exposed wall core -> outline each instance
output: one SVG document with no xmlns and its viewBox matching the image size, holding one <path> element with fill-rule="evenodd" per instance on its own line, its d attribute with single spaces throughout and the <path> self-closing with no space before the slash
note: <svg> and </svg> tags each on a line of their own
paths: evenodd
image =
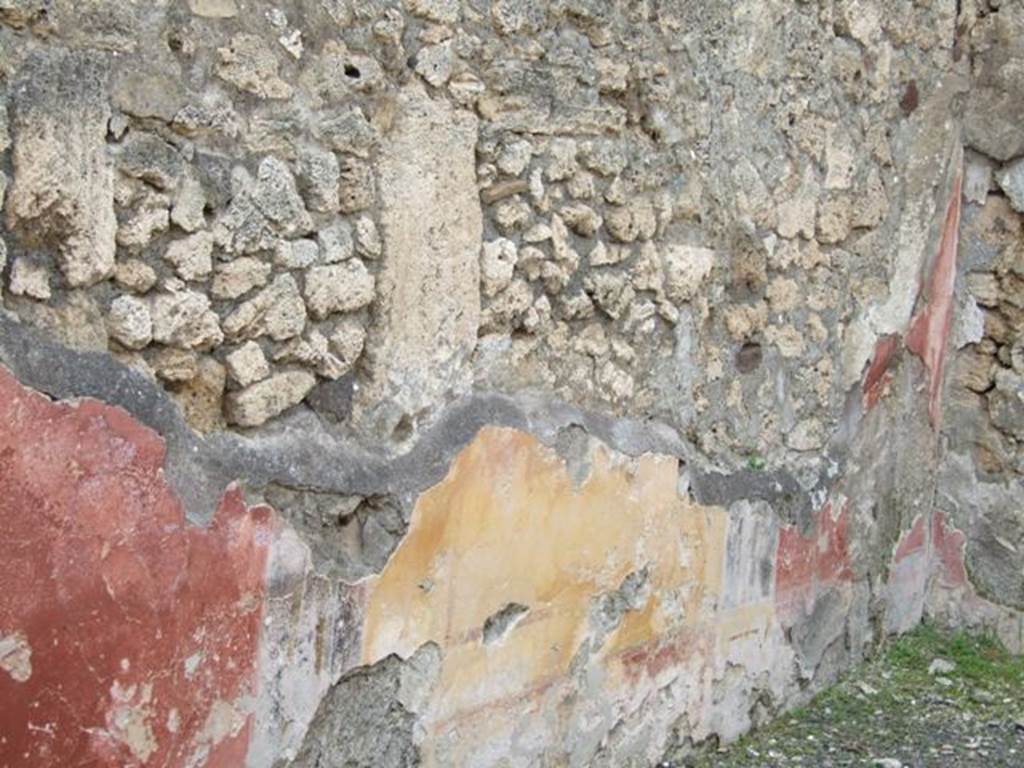
<svg viewBox="0 0 1024 768">
<path fill-rule="evenodd" d="M 650 766 L 710 739 L 730 740 L 812 695 L 882 641 L 927 619 L 994 631 L 1015 650 L 1024 647 L 1024 114 L 1024 2 L 868 0 L 693 2 L 689 0 L 199 0 L 6 0 L 0 11 L 0 764 L 295 768 L 425 766 Z"/>
</svg>

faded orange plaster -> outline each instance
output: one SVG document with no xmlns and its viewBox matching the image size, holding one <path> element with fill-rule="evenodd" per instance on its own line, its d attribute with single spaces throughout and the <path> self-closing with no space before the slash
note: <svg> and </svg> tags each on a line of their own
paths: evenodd
<svg viewBox="0 0 1024 768">
<path fill-rule="evenodd" d="M 609 687 L 628 686 L 634 677 L 623 673 L 631 658 L 646 657 L 665 643 L 709 647 L 689 630 L 710 623 L 721 592 L 727 518 L 723 509 L 700 507 L 676 496 L 678 461 L 666 456 L 645 456 L 635 460 L 616 460 L 608 450 L 595 443 L 589 477 L 575 488 L 562 459 L 532 436 L 509 429 L 486 428 L 455 461 L 446 479 L 419 498 L 408 533 L 380 576 L 366 583 L 362 662 L 369 665 L 393 653 L 407 658 L 426 642 L 436 642 L 442 651 L 442 668 L 428 718 L 438 729 L 459 721 L 479 720 L 481 711 L 537 699 L 569 674 L 572 661 L 584 640 L 595 635 L 590 625 L 592 599 L 618 588 L 629 574 L 648 567 L 650 588 L 647 603 L 630 613 L 593 653 L 605 664 Z M 499 642 L 483 644 L 481 631 L 486 619 L 513 601 L 530 609 Z M 764 625 L 763 611 L 752 611 L 749 622 Z M 459 736 L 470 741 L 481 736 L 466 728 Z M 684 646 L 671 654 L 689 656 Z"/>
</svg>

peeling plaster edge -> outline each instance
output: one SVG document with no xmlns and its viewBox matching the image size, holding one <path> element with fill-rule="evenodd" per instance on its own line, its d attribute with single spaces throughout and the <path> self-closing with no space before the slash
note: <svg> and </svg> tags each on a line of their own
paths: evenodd
<svg viewBox="0 0 1024 768">
<path fill-rule="evenodd" d="M 784 467 L 767 471 L 744 468 L 727 471 L 711 466 L 706 458 L 668 423 L 647 419 L 627 418 L 586 410 L 536 390 L 511 395 L 478 391 L 451 403 L 405 453 L 391 455 L 370 449 L 353 436 L 327 426 L 310 408 L 298 407 L 265 426 L 245 433 L 221 432 L 201 436 L 189 427 L 176 403 L 159 384 L 104 352 L 73 350 L 8 313 L 0 312 L 0 361 L 24 384 L 60 400 L 88 397 L 122 409 L 159 434 L 166 444 L 165 477 L 182 501 L 190 522 L 208 525 L 227 486 L 236 481 L 255 491 L 273 483 L 292 488 L 349 495 L 395 494 L 408 502 L 444 478 L 454 459 L 486 425 L 524 430 L 558 453 L 558 438 L 566 428 L 577 427 L 618 453 L 634 458 L 650 453 L 678 458 L 687 480 L 680 490 L 701 505 L 727 507 L 741 500 L 763 500 L 778 508 L 783 520 L 807 528 L 845 462 L 828 469 L 828 460 L 814 476 L 801 478 Z M 835 461 L 834 441 L 844 442 L 838 433 L 824 450 L 825 457 Z M 845 427 L 858 433 L 859 423 Z"/>
<path fill-rule="evenodd" d="M 88 397 L 122 409 L 161 436 L 166 445 L 165 472 L 168 482 L 181 499 L 192 522 L 208 524 L 226 487 L 235 480 L 256 489 L 272 482 L 296 488 L 356 495 L 387 493 L 414 496 L 443 479 L 453 458 L 464 449 L 484 426 L 514 427 L 532 434 L 552 448 L 562 430 L 575 425 L 618 452 L 633 457 L 651 453 L 676 457 L 694 472 L 693 492 L 699 502 L 704 496 L 713 503 L 744 495 L 724 493 L 721 478 L 732 477 L 715 472 L 704 472 L 693 467 L 698 452 L 669 425 L 656 421 L 617 417 L 585 410 L 534 391 L 511 396 L 497 393 L 474 393 L 448 406 L 437 421 L 404 453 L 392 456 L 368 448 L 354 438 L 329 428 L 308 408 L 296 409 L 266 426 L 246 434 L 223 432 L 200 436 L 187 425 L 176 403 L 157 383 L 102 352 L 77 350 L 64 346 L 44 332 L 22 323 L 11 313 L 0 311 L 0 360 L 22 384 L 61 401 Z M 796 488 L 795 480 L 787 475 L 778 480 L 779 487 Z"/>
</svg>

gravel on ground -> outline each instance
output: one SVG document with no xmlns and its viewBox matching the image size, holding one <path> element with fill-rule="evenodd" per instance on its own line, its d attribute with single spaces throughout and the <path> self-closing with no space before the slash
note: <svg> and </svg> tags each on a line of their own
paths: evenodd
<svg viewBox="0 0 1024 768">
<path fill-rule="evenodd" d="M 709 747 L 691 756 L 666 756 L 659 768 L 836 768 L 854 766 L 885 768 L 1024 768 L 1024 658 L 1012 656 L 992 637 L 948 632 L 926 625 L 889 643 L 877 656 L 800 709 L 783 716 L 737 742 L 721 748 Z"/>
</svg>

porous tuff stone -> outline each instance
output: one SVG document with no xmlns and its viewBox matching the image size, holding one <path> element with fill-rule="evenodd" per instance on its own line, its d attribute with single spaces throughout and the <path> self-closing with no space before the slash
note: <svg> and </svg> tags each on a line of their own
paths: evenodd
<svg viewBox="0 0 1024 768">
<path fill-rule="evenodd" d="M 56 50 L 29 56 L 13 89 L 14 175 L 6 206 L 7 225 L 29 243 L 52 244 L 58 253 L 63 274 L 71 286 L 89 286 L 109 276 L 114 270 L 116 222 L 113 204 L 113 166 L 107 153 L 105 139 L 110 113 L 105 84 L 107 76 L 98 56 Z"/>
<path fill-rule="evenodd" d="M 230 423 L 243 427 L 256 427 L 302 401 L 313 387 L 316 380 L 315 375 L 302 371 L 285 371 L 251 385 L 237 392 L 230 393 L 225 400 L 226 414 Z"/>
<path fill-rule="evenodd" d="M 359 390 L 357 420 L 389 432 L 405 413 L 414 412 L 434 401 L 445 391 L 465 385 L 467 372 L 463 365 L 475 345 L 480 309 L 478 257 L 482 232 L 482 216 L 475 188 L 474 149 L 477 137 L 477 119 L 471 114 L 429 97 L 417 86 L 407 86 L 398 96 L 394 125 L 380 152 L 379 189 L 382 205 L 383 251 L 381 271 L 377 279 L 378 309 L 369 344 L 374 348 L 365 386 Z"/>
</svg>

